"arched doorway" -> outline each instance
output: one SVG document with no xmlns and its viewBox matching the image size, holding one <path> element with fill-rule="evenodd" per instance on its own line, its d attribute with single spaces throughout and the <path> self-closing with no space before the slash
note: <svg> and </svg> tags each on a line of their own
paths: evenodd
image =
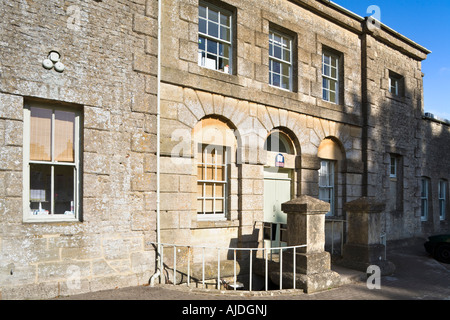
<svg viewBox="0 0 450 320">
<path fill-rule="evenodd" d="M 292 199 L 295 192 L 295 182 L 296 148 L 290 136 L 282 130 L 276 129 L 270 133 L 265 142 L 264 148 L 267 152 L 267 158 L 266 165 L 264 169 L 264 247 L 281 247 L 287 244 L 286 231 L 287 215 L 281 210 L 281 204 Z"/>
</svg>

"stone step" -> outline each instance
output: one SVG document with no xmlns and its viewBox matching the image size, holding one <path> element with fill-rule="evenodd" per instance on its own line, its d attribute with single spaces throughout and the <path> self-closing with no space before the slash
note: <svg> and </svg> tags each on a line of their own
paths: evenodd
<svg viewBox="0 0 450 320">
<path fill-rule="evenodd" d="M 203 263 L 194 263 L 189 266 L 190 278 L 190 282 L 202 282 L 203 280 L 211 282 L 210 280 L 217 281 L 218 275 L 218 265 L 217 261 L 215 262 L 205 262 L 203 269 Z M 228 279 L 234 277 L 235 267 L 234 260 L 224 260 L 220 262 L 220 279 Z M 186 283 L 188 280 L 188 265 L 181 265 L 176 267 L 176 284 Z M 166 279 L 165 283 L 173 283 L 174 279 L 174 271 L 173 267 L 165 266 L 164 271 L 164 275 Z M 241 271 L 241 266 L 239 261 L 236 261 L 236 274 L 239 275 Z"/>
</svg>

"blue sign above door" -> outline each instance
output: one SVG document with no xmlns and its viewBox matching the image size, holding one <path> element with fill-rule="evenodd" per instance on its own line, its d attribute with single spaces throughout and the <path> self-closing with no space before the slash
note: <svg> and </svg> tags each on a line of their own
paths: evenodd
<svg viewBox="0 0 450 320">
<path fill-rule="evenodd" d="M 275 166 L 278 167 L 284 168 L 285 164 L 285 159 L 283 155 L 281 154 L 277 154 L 275 161 Z"/>
</svg>

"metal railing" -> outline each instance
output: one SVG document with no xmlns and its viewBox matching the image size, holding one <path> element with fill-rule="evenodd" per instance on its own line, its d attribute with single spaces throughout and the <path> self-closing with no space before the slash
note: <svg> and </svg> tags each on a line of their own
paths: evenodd
<svg viewBox="0 0 450 320">
<path fill-rule="evenodd" d="M 330 218 L 326 218 L 325 221 L 326 224 L 331 224 L 331 254 L 334 255 L 336 251 L 335 248 L 336 233 L 336 229 L 338 230 L 340 238 L 339 241 L 340 251 L 338 252 L 342 255 L 344 243 L 345 241 L 344 236 L 345 238 L 345 225 L 347 222 L 346 220 Z M 341 225 L 337 227 L 336 226 L 336 225 Z"/>
<path fill-rule="evenodd" d="M 153 245 L 160 247 L 159 258 L 160 280 L 163 283 L 167 282 L 163 279 L 167 276 L 162 271 L 168 268 L 173 270 L 173 278 L 172 285 L 178 285 L 177 274 L 181 269 L 177 269 L 177 249 L 182 248 L 187 248 L 187 265 L 183 265 L 187 268 L 186 274 L 187 278 L 186 283 L 188 287 L 193 283 L 191 274 L 193 263 L 190 257 L 194 250 L 201 250 L 202 255 L 201 260 L 202 272 L 201 279 L 201 283 L 204 288 L 206 284 L 206 280 L 212 280 L 213 278 L 206 279 L 205 271 L 206 263 L 214 263 L 210 260 L 206 261 L 206 250 L 217 250 L 217 264 L 216 287 L 219 291 L 223 282 L 221 275 L 221 254 L 225 251 L 233 253 L 233 283 L 227 285 L 236 291 L 239 287 L 237 280 L 237 253 L 248 252 L 249 260 L 249 275 L 248 291 L 253 291 L 254 262 L 260 256 L 264 261 L 264 290 L 269 291 L 269 261 L 279 263 L 279 290 L 283 290 L 283 260 L 283 251 L 289 250 L 293 251 L 292 271 L 293 275 L 293 281 L 292 288 L 296 290 L 296 254 L 298 249 L 306 247 L 306 245 L 290 246 L 267 248 L 235 248 L 223 247 L 201 246 L 195 246 L 171 244 L 152 242 L 148 242 Z M 168 248 L 173 248 L 173 268 L 164 263 L 164 252 Z M 274 256 L 278 257 L 277 261 L 273 260 Z M 272 254 L 272 251 L 277 251 L 277 254 Z"/>
</svg>

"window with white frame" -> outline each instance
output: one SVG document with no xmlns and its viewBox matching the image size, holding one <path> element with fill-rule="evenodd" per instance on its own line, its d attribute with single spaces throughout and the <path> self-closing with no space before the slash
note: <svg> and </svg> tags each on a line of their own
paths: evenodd
<svg viewBox="0 0 450 320">
<path fill-rule="evenodd" d="M 231 74 L 232 66 L 232 13 L 226 10 L 213 5 L 206 2 L 200 1 L 199 6 L 199 22 L 198 26 L 199 30 L 198 41 L 198 64 L 203 67 Z"/>
<path fill-rule="evenodd" d="M 328 160 L 322 160 L 320 164 L 319 175 L 319 199 L 326 202 L 330 203 L 330 210 L 327 214 L 327 216 L 333 216 L 335 212 L 334 208 L 335 198 L 334 175 L 335 177 L 335 162 Z"/>
<path fill-rule="evenodd" d="M 398 170 L 398 157 L 394 155 L 391 155 L 390 158 L 390 178 L 394 178 L 393 179 L 397 178 Z"/>
<path fill-rule="evenodd" d="M 24 221 L 74 221 L 79 219 L 79 206 L 80 152 L 79 148 L 80 130 L 80 111 L 64 107 L 33 103 L 28 105 L 24 109 L 24 191 L 23 195 L 24 205 Z"/>
<path fill-rule="evenodd" d="M 227 147 L 211 145 L 199 144 L 197 156 L 197 211 L 199 219 L 209 219 L 224 218 L 226 217 L 227 205 L 226 201 L 228 180 L 227 176 L 228 152 Z"/>
<path fill-rule="evenodd" d="M 322 55 L 322 88 L 323 100 L 337 104 L 339 103 L 339 56 L 335 54 L 325 51 Z"/>
<path fill-rule="evenodd" d="M 292 45 L 293 42 L 291 37 L 274 30 L 270 30 L 269 35 L 269 83 L 270 85 L 291 91 L 293 86 L 292 81 L 293 69 L 292 64 L 293 60 Z"/>
<path fill-rule="evenodd" d="M 429 179 L 425 177 L 422 177 L 421 182 L 421 219 L 422 221 L 426 221 L 428 220 L 429 208 Z"/>
<path fill-rule="evenodd" d="M 402 76 L 391 71 L 389 71 L 389 92 L 394 95 L 397 96 L 403 96 L 404 79 Z"/>
<path fill-rule="evenodd" d="M 440 180 L 439 183 L 438 187 L 439 205 L 439 210 L 440 220 L 445 220 L 446 216 L 447 196 L 447 181 L 445 180 Z"/>
</svg>

